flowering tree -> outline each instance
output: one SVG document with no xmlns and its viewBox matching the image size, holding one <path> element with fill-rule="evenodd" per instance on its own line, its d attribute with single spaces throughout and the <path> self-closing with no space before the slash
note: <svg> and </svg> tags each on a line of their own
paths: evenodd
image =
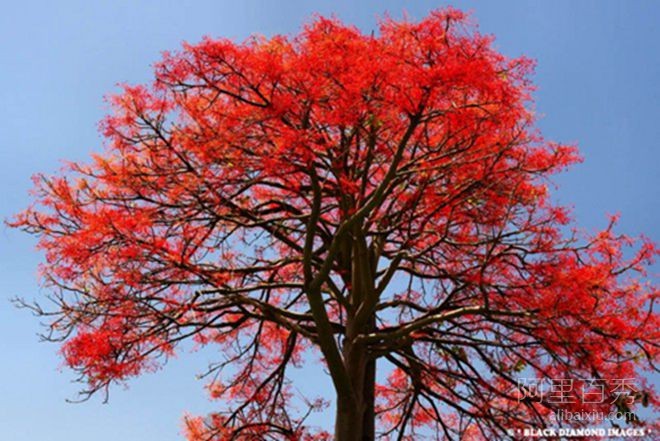
<svg viewBox="0 0 660 441">
<path fill-rule="evenodd" d="M 30 306 L 49 319 L 48 338 L 63 341 L 62 353 L 68 365 L 79 372 L 89 395 L 158 366 L 186 339 L 218 347 L 219 361 L 208 389 L 223 409 L 207 417 L 185 419 L 189 440 L 268 439 L 325 439 L 333 436 L 305 425 L 305 402 L 312 411 L 324 404 L 314 397 L 297 399 L 290 368 L 320 358 L 319 375 L 328 374 L 334 386 L 336 409 L 335 440 L 406 439 L 495 439 L 527 425 L 543 426 L 555 410 L 634 410 L 634 401 L 657 404 L 643 378 L 642 368 L 654 368 L 660 327 L 652 306 L 658 292 L 643 280 L 645 267 L 657 252 L 652 243 L 615 235 L 611 227 L 592 236 L 570 227 L 568 211 L 549 202 L 548 176 L 579 160 L 576 148 L 545 141 L 535 128 L 531 107 L 530 60 L 505 58 L 458 10 L 445 8 L 416 23 L 384 19 L 377 35 L 366 35 L 333 19 L 317 18 L 296 37 L 251 38 L 244 43 L 209 39 L 163 56 L 151 86 L 126 86 L 122 93 L 110 98 L 114 111 L 101 123 L 107 149 L 88 164 L 70 164 L 59 176 L 36 176 L 35 203 L 11 223 L 37 236 L 47 259 L 41 270 L 55 307 Z M 536 395 L 518 380 L 522 376 L 539 380 L 565 379 L 562 388 Z M 577 394 L 588 386 L 599 388 L 602 400 L 588 403 Z M 637 388 L 612 388 L 610 379 L 633 379 Z M 388 380 L 376 382 L 377 364 Z"/>
</svg>

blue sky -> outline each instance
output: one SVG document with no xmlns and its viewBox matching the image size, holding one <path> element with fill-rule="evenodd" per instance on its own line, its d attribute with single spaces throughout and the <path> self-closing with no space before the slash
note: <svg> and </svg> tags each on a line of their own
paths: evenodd
<svg viewBox="0 0 660 441">
<path fill-rule="evenodd" d="M 251 34 L 295 33 L 313 13 L 333 14 L 369 32 L 376 27 L 376 17 L 387 11 L 398 17 L 404 9 L 413 18 L 448 3 L 436 1 L 290 1 L 286 3 L 259 1 L 43 1 L 2 2 L 0 31 L 0 217 L 6 218 L 26 205 L 31 173 L 56 170 L 61 159 L 83 160 L 102 144 L 95 127 L 105 111 L 102 96 L 114 90 L 116 82 L 140 83 L 151 79 L 151 64 L 159 59 L 160 50 L 177 49 L 183 40 L 195 42 L 205 35 L 242 39 Z M 643 233 L 660 242 L 660 182 L 659 175 L 660 105 L 660 2 L 590 1 L 457 1 L 450 4 L 472 11 L 483 32 L 496 35 L 496 47 L 509 56 L 524 54 L 537 60 L 537 110 L 544 116 L 539 125 L 548 139 L 578 143 L 586 161 L 557 178 L 556 199 L 575 208 L 578 224 L 589 229 L 604 227 L 607 213 L 621 212 L 620 232 L 635 235 Z M 37 342 L 38 320 L 8 303 L 10 297 L 38 298 L 44 294 L 36 282 L 36 265 L 40 260 L 31 237 L 0 226 L 0 440 L 80 441 L 89 439 L 135 441 L 180 439 L 179 430 L 183 412 L 202 413 L 213 409 L 196 377 L 213 358 L 212 351 L 180 355 L 161 371 L 132 381 L 128 390 L 115 389 L 107 406 L 98 399 L 75 405 L 64 402 L 78 391 L 69 371 L 60 369 L 56 346 Z M 314 380 L 320 390 L 329 387 L 328 381 Z"/>
</svg>

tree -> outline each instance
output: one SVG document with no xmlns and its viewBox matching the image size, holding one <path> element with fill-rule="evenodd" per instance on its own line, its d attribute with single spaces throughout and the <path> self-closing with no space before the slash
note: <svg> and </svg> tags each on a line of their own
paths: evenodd
<svg viewBox="0 0 660 441">
<path fill-rule="evenodd" d="M 221 361 L 209 371 L 229 370 L 209 383 L 210 395 L 222 401 L 222 410 L 205 418 L 188 417 L 185 429 L 190 440 L 267 439 L 325 439 L 333 435 L 304 426 L 306 412 L 291 403 L 308 403 L 309 412 L 325 405 L 322 399 L 299 399 L 288 374 L 290 367 L 321 358 L 318 373 L 330 375 L 336 396 L 335 440 L 416 439 L 435 433 L 446 439 L 490 439 L 506 437 L 515 428 L 546 425 L 553 411 L 630 410 L 629 423 L 638 424 L 633 399 L 657 405 L 642 370 L 655 368 L 660 327 L 652 306 L 659 292 L 643 277 L 657 250 L 649 240 L 636 241 L 607 229 L 591 235 L 572 227 L 568 211 L 549 202 L 549 176 L 580 159 L 574 147 L 545 141 L 534 125 L 530 84 L 531 60 L 501 56 L 459 10 L 443 9 L 418 22 L 384 19 L 376 35 L 367 35 L 334 19 L 316 18 L 297 37 L 252 38 L 243 43 L 209 39 L 163 56 L 151 86 L 127 86 L 110 100 L 114 110 L 101 124 L 107 149 L 88 164 L 71 163 L 58 176 L 36 176 L 35 203 L 11 223 L 37 236 L 47 259 L 41 270 L 54 307 L 29 306 L 48 319 L 47 338 L 64 341 L 61 353 L 92 394 L 161 365 L 185 339 L 218 347 Z M 520 377 L 571 381 L 562 402 L 534 394 L 518 381 Z M 605 400 L 587 404 L 576 395 L 585 386 L 599 386 Z M 634 379 L 637 388 L 611 388 L 612 379 Z M 376 382 L 376 363 L 389 379 Z"/>
</svg>

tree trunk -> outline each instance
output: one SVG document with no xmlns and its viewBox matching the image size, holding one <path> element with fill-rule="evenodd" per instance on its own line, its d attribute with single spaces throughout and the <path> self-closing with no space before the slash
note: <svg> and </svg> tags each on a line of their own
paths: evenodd
<svg viewBox="0 0 660 441">
<path fill-rule="evenodd" d="M 375 381 L 376 365 L 375 360 L 371 359 L 363 347 L 355 345 L 347 344 L 344 349 L 345 358 L 355 394 L 354 400 L 347 399 L 342 397 L 338 398 L 337 403 L 335 426 L 335 441 L 373 441 L 375 437 L 375 413 L 374 409 L 375 391 Z"/>
<path fill-rule="evenodd" d="M 351 239 L 347 242 L 342 261 L 351 277 L 349 301 L 350 305 L 347 309 L 345 338 L 342 350 L 343 361 L 351 382 L 352 397 L 338 396 L 335 426 L 335 441 L 373 441 L 375 437 L 375 387 L 376 361 L 363 343 L 356 343 L 356 337 L 372 332 L 376 327 L 375 314 L 372 303 L 375 293 L 373 268 L 378 263 L 370 253 L 360 225 L 356 225 Z"/>
<path fill-rule="evenodd" d="M 347 330 L 345 344 L 343 348 L 343 356 L 355 396 L 354 400 L 339 398 L 337 402 L 337 409 L 335 425 L 335 441 L 375 441 L 375 389 L 376 361 L 368 351 L 364 344 L 354 344 L 354 337 L 360 333 L 354 326 L 354 317 L 351 313 L 347 319 Z M 375 317 L 371 317 L 364 331 L 369 332 L 375 328 Z"/>
</svg>

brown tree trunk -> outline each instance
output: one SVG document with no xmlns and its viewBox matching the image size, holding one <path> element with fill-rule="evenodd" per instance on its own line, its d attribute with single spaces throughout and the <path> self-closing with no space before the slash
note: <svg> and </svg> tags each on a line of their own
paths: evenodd
<svg viewBox="0 0 660 441">
<path fill-rule="evenodd" d="M 335 426 L 335 441 L 373 441 L 375 437 L 375 413 L 374 409 L 376 361 L 371 359 L 363 347 L 347 344 L 344 349 L 345 358 L 355 394 L 354 400 L 339 398 L 337 404 Z"/>
<path fill-rule="evenodd" d="M 346 321 L 346 331 L 342 355 L 344 364 L 351 383 L 352 397 L 338 396 L 335 426 L 335 441 L 373 441 L 375 437 L 375 387 L 376 361 L 363 343 L 357 343 L 356 339 L 359 335 L 371 333 L 376 327 L 373 298 L 375 291 L 372 269 L 376 264 L 369 251 L 365 237 L 359 225 L 355 225 L 351 242 L 347 242 L 342 261 L 351 276 L 351 286 Z"/>
<path fill-rule="evenodd" d="M 352 314 L 347 319 L 347 336 L 343 351 L 343 356 L 355 396 L 354 400 L 338 399 L 335 426 L 335 441 L 375 441 L 375 388 L 376 362 L 364 345 L 354 343 L 354 337 L 360 333 L 354 327 L 354 318 Z M 375 326 L 375 321 L 373 317 L 366 326 L 365 331 L 371 331 Z"/>
<path fill-rule="evenodd" d="M 363 401 L 365 408 L 363 414 L 362 435 L 363 433 L 362 441 L 370 441 L 375 440 L 375 386 L 376 360 L 370 359 L 367 363 L 365 375 L 365 380 L 363 392 Z"/>
</svg>

